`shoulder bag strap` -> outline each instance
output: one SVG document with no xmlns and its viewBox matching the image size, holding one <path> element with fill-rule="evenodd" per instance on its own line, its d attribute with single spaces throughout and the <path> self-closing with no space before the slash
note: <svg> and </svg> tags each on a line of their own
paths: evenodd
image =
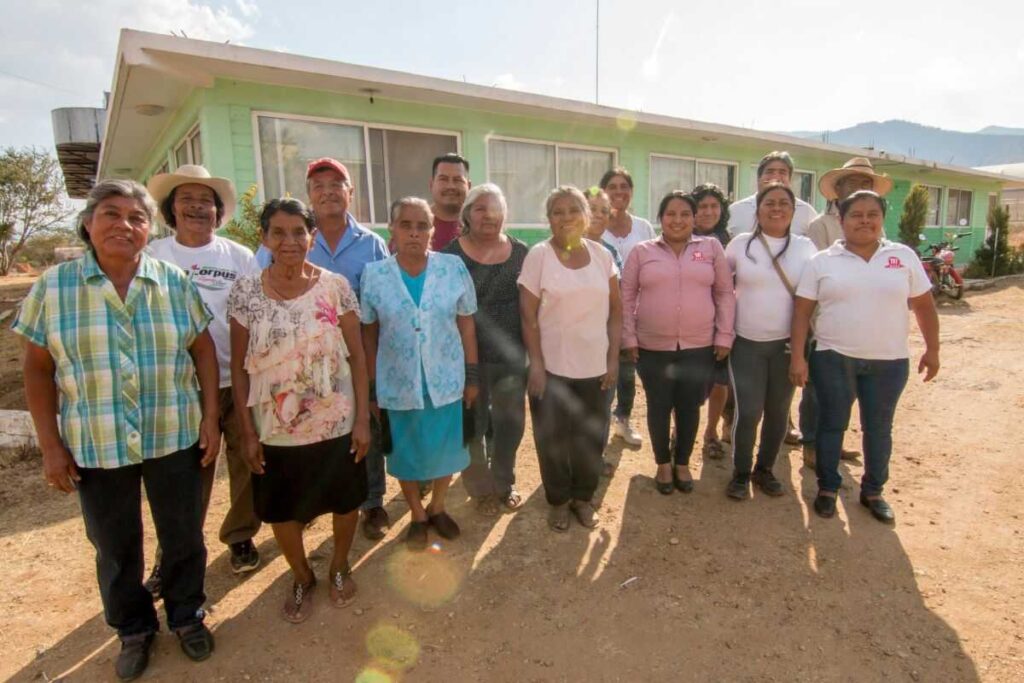
<svg viewBox="0 0 1024 683">
<path fill-rule="evenodd" d="M 762 233 L 758 233 L 758 238 L 771 258 L 772 264 L 781 281 L 791 297 L 796 297 L 796 289 L 790 281 L 781 265 L 780 265 L 778 256 L 773 254 L 767 241 Z"/>
</svg>

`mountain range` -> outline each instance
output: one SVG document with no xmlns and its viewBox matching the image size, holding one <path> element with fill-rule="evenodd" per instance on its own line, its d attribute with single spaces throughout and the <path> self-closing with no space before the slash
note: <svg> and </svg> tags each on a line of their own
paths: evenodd
<svg viewBox="0 0 1024 683">
<path fill-rule="evenodd" d="M 1024 162 L 1024 128 L 989 126 L 975 132 L 952 131 L 901 120 L 892 120 L 881 122 L 867 122 L 839 130 L 829 131 L 790 131 L 783 134 L 847 146 L 862 147 L 953 165 L 971 167 Z"/>
</svg>

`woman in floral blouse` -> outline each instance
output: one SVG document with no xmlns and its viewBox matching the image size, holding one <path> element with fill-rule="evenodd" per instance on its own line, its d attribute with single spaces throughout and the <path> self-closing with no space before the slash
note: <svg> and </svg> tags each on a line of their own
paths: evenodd
<svg viewBox="0 0 1024 683">
<path fill-rule="evenodd" d="M 445 511 L 445 497 L 453 475 L 469 466 L 470 458 L 465 445 L 463 404 L 470 409 L 478 396 L 479 372 L 474 314 L 478 310 L 474 284 L 463 261 L 457 256 L 428 251 L 434 222 L 430 207 L 422 198 L 404 198 L 392 203 L 389 228 L 397 251 L 391 258 L 366 265 L 361 278 L 363 332 L 369 368 L 375 379 L 375 397 L 380 409 L 387 411 L 392 447 L 387 459 L 387 472 L 398 479 L 412 517 L 405 542 L 411 550 L 426 549 L 430 526 L 444 539 L 454 539 L 461 533 L 458 525 Z M 432 482 L 431 500 L 426 508 L 421 504 L 419 482 Z"/>
<path fill-rule="evenodd" d="M 322 514 L 332 513 L 335 545 L 329 572 L 331 603 L 340 608 L 352 603 L 356 590 L 347 560 L 358 518 L 358 508 L 367 495 L 364 457 L 370 443 L 367 369 L 360 334 L 358 302 L 347 279 L 306 262 L 306 255 L 313 241 L 313 216 L 298 199 L 278 199 L 267 202 L 260 219 L 264 245 L 274 258 L 267 270 L 241 278 L 233 287 L 228 304 L 231 332 L 232 385 L 236 403 L 250 408 L 237 411 L 246 459 L 253 472 L 254 503 L 260 520 L 271 524 L 277 541 L 295 576 L 284 606 L 284 618 L 296 624 L 308 618 L 316 580 L 306 557 L 302 533 L 306 524 Z"/>
</svg>

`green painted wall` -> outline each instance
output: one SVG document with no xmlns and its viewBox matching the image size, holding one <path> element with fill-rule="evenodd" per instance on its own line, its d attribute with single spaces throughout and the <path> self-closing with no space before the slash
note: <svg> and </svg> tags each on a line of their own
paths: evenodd
<svg viewBox="0 0 1024 683">
<path fill-rule="evenodd" d="M 470 109 L 404 102 L 377 97 L 372 105 L 367 97 L 218 79 L 213 88 L 193 93 L 149 152 L 144 178 L 153 173 L 197 120 L 200 126 L 205 166 L 215 175 L 233 178 L 240 192 L 257 181 L 252 113 L 259 111 L 389 125 L 449 130 L 460 134 L 463 155 L 471 162 L 471 178 L 475 184 L 487 181 L 487 135 L 617 148 L 619 164 L 629 168 L 635 179 L 634 212 L 648 216 L 649 155 L 666 154 L 735 163 L 738 167 L 738 195 L 744 196 L 754 184 L 753 167 L 772 145 L 742 144 L 690 139 L 638 130 L 628 125 L 578 123 Z M 892 207 L 886 221 L 887 233 L 895 236 L 901 205 L 913 182 L 971 190 L 974 194 L 970 230 L 973 238 L 961 240 L 960 261 L 967 261 L 983 239 L 989 192 L 998 192 L 998 182 L 953 176 L 928 169 L 896 164 L 882 168 L 897 180 L 889 199 Z M 798 169 L 815 172 L 817 177 L 846 160 L 844 156 L 822 151 L 808 151 L 795 158 Z M 546 230 L 511 226 L 515 235 L 531 243 L 545 236 Z M 924 232 L 932 242 L 954 228 L 928 228 Z M 820 211 L 824 202 L 816 191 L 815 202 Z M 945 216 L 945 192 L 941 211 Z"/>
</svg>

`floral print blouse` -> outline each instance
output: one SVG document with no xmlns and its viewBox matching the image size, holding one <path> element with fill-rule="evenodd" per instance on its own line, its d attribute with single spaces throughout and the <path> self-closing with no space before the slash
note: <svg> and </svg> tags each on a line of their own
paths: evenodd
<svg viewBox="0 0 1024 683">
<path fill-rule="evenodd" d="M 379 407 L 394 410 L 412 410 L 425 408 L 424 393 L 428 394 L 434 407 L 440 407 L 462 399 L 465 382 L 465 357 L 455 317 L 473 315 L 477 310 L 477 301 L 473 282 L 463 261 L 454 255 L 429 252 L 422 298 L 419 307 L 415 304 L 402 280 L 399 266 L 395 257 L 367 264 L 361 278 L 361 305 L 363 324 L 380 323 L 376 364 L 376 392 Z"/>
<path fill-rule="evenodd" d="M 348 281 L 342 276 L 323 270 L 318 280 L 307 292 L 291 300 L 281 301 L 269 297 L 264 290 L 261 272 L 246 276 L 234 284 L 228 300 L 228 315 L 249 331 L 249 341 L 244 365 L 250 380 L 248 402 L 262 443 L 277 446 L 295 446 L 315 443 L 343 436 L 351 431 L 355 412 L 354 394 L 346 344 L 339 325 L 340 318 L 349 311 L 359 312 L 359 304 Z"/>
</svg>

